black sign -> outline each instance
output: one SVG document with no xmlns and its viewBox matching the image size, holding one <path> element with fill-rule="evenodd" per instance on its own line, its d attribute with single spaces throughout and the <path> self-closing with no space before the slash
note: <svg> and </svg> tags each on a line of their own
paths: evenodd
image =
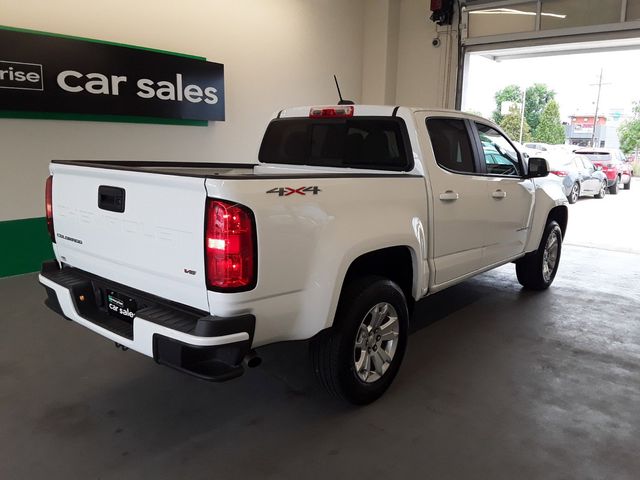
<svg viewBox="0 0 640 480">
<path fill-rule="evenodd" d="M 195 57 L 82 39 L 0 28 L 0 110 L 70 114 L 110 115 L 186 120 L 224 120 L 224 65 Z"/>
</svg>

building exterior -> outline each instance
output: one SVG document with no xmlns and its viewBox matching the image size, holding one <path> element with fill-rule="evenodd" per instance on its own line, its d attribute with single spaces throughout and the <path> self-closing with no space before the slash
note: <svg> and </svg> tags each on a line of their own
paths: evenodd
<svg viewBox="0 0 640 480">
<path fill-rule="evenodd" d="M 596 123 L 594 115 L 573 115 L 571 118 L 571 123 L 565 126 L 565 135 L 570 145 L 602 147 L 607 146 L 607 120 L 606 116 L 599 116 Z M 595 127 L 595 137 L 594 134 L 594 125 Z"/>
</svg>

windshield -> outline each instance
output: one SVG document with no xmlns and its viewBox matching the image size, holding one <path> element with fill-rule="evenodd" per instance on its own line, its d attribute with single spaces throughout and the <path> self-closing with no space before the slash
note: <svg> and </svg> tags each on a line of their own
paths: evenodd
<svg viewBox="0 0 640 480">
<path fill-rule="evenodd" d="M 351 118 L 289 118 L 272 120 L 267 129 L 259 153 L 259 162 L 287 164 L 405 171 L 413 168 L 405 125 L 403 119 L 387 117 L 355 117 Z"/>
</svg>

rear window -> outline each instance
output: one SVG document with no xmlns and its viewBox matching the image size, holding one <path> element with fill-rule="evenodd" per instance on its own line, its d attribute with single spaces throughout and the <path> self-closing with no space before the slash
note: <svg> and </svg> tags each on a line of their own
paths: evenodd
<svg viewBox="0 0 640 480">
<path fill-rule="evenodd" d="M 558 170 L 561 169 L 566 169 L 572 167 L 573 165 L 572 159 L 568 158 L 547 158 L 550 168 Z"/>
<path fill-rule="evenodd" d="M 321 119 L 303 118 L 275 119 L 268 125 L 259 153 L 259 161 L 265 163 L 278 163 L 283 164 L 357 168 L 402 171 L 410 170 L 413 166 L 409 152 L 409 147 L 405 124 L 402 119 L 385 117 L 355 117 L 346 119 Z"/>
<path fill-rule="evenodd" d="M 580 151 L 579 154 L 588 158 L 589 160 L 594 161 L 610 161 L 612 158 L 611 154 L 606 152 L 588 152 Z"/>
</svg>

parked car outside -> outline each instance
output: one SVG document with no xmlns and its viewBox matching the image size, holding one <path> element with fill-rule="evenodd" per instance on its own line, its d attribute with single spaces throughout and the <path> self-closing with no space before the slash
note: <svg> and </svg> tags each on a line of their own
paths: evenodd
<svg viewBox="0 0 640 480">
<path fill-rule="evenodd" d="M 513 143 L 516 148 L 520 153 L 522 155 L 523 159 L 526 163 L 530 157 L 535 156 L 538 152 L 538 150 L 532 149 L 527 147 L 520 143 L 516 141 L 513 141 Z"/>
<path fill-rule="evenodd" d="M 632 175 L 631 166 L 626 160 L 623 153 L 618 149 L 596 148 L 584 148 L 576 151 L 576 154 L 584 155 L 592 162 L 595 167 L 601 167 L 608 179 L 609 193 L 613 194 L 617 194 L 619 189 L 619 185 L 622 184 L 624 189 L 628 191 L 631 187 L 631 177 Z"/>
<path fill-rule="evenodd" d="M 542 152 L 545 152 L 549 150 L 550 145 L 544 143 L 529 142 L 525 143 L 524 142 L 524 147 L 534 150 Z"/>
<path fill-rule="evenodd" d="M 550 166 L 550 178 L 556 177 L 562 185 L 563 190 L 570 204 L 574 204 L 582 196 L 594 196 L 597 198 L 604 198 L 608 188 L 608 182 L 606 174 L 602 171 L 597 169 L 587 157 L 580 155 L 569 155 L 557 152 L 545 156 Z"/>
</svg>

